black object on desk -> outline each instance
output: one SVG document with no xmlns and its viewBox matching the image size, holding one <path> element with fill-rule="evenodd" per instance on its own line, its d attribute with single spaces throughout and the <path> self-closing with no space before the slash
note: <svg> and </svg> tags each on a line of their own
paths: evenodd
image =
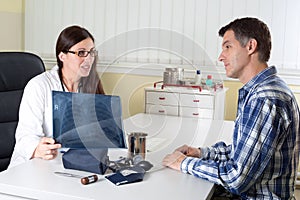
<svg viewBox="0 0 300 200">
<path fill-rule="evenodd" d="M 138 182 L 142 181 L 145 173 L 145 171 L 142 167 L 138 166 L 132 166 L 134 167 L 129 167 L 123 168 L 115 173 L 104 177 L 113 183 L 118 186 L 121 185 Z"/>
<path fill-rule="evenodd" d="M 108 150 L 106 149 L 71 149 L 69 150 L 63 154 L 62 159 L 63 164 L 64 168 L 68 169 L 72 169 L 90 172 L 100 174 L 104 174 L 108 168 L 107 164 L 108 160 L 108 155 L 107 157 Z"/>
<path fill-rule="evenodd" d="M 118 186 L 121 185 L 138 182 L 142 181 L 146 172 L 146 171 L 150 170 L 153 166 L 149 161 L 143 160 L 143 158 L 139 155 L 137 155 L 133 158 L 121 158 L 120 160 L 116 161 L 108 161 L 109 169 L 110 169 L 115 173 L 106 176 L 104 177 L 113 183 Z"/>
</svg>

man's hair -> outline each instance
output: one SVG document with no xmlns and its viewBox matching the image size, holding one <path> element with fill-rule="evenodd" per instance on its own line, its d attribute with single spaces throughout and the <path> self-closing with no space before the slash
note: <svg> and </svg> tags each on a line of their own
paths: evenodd
<svg viewBox="0 0 300 200">
<path fill-rule="evenodd" d="M 247 17 L 245 18 L 237 19 L 231 22 L 227 25 L 223 27 L 219 30 L 219 36 L 223 38 L 224 34 L 229 30 L 233 30 L 235 37 L 240 43 L 242 47 L 245 47 L 247 43 L 250 39 L 255 39 L 257 42 L 257 50 L 259 54 L 259 60 L 262 62 L 266 62 L 268 61 L 270 57 L 271 47 L 271 35 L 269 30 L 266 24 L 258 19 L 254 18 Z"/>
</svg>

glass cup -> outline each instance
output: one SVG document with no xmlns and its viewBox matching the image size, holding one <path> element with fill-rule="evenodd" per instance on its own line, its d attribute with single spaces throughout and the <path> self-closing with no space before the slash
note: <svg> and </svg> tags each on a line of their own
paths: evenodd
<svg viewBox="0 0 300 200">
<path fill-rule="evenodd" d="M 145 160 L 146 148 L 146 136 L 148 135 L 147 133 L 139 132 L 132 132 L 128 134 L 128 158 L 132 158 L 137 155 L 141 155 Z"/>
</svg>

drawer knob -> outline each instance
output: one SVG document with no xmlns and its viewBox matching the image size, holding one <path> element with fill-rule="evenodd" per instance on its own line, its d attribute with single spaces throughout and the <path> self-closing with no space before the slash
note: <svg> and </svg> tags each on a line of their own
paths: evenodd
<svg viewBox="0 0 300 200">
<path fill-rule="evenodd" d="M 191 115 L 196 116 L 200 115 L 198 114 L 200 113 L 194 113 Z"/>
<path fill-rule="evenodd" d="M 160 113 L 164 113 L 166 111 L 162 110 L 157 111 Z"/>
<path fill-rule="evenodd" d="M 159 97 L 159 100 L 165 100 L 167 98 L 163 97 Z"/>
<path fill-rule="evenodd" d="M 201 101 L 196 99 L 192 101 L 195 102 L 196 102 L 196 103 Z"/>
</svg>

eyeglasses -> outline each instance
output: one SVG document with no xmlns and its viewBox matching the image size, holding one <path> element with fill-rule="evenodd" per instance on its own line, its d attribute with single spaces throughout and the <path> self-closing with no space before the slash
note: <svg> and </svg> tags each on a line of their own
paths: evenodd
<svg viewBox="0 0 300 200">
<path fill-rule="evenodd" d="M 98 51 L 94 50 L 88 51 L 82 50 L 78 50 L 80 51 L 66 51 L 66 52 L 74 54 L 80 57 L 87 57 L 90 53 L 90 56 L 95 57 L 98 55 Z"/>
</svg>

